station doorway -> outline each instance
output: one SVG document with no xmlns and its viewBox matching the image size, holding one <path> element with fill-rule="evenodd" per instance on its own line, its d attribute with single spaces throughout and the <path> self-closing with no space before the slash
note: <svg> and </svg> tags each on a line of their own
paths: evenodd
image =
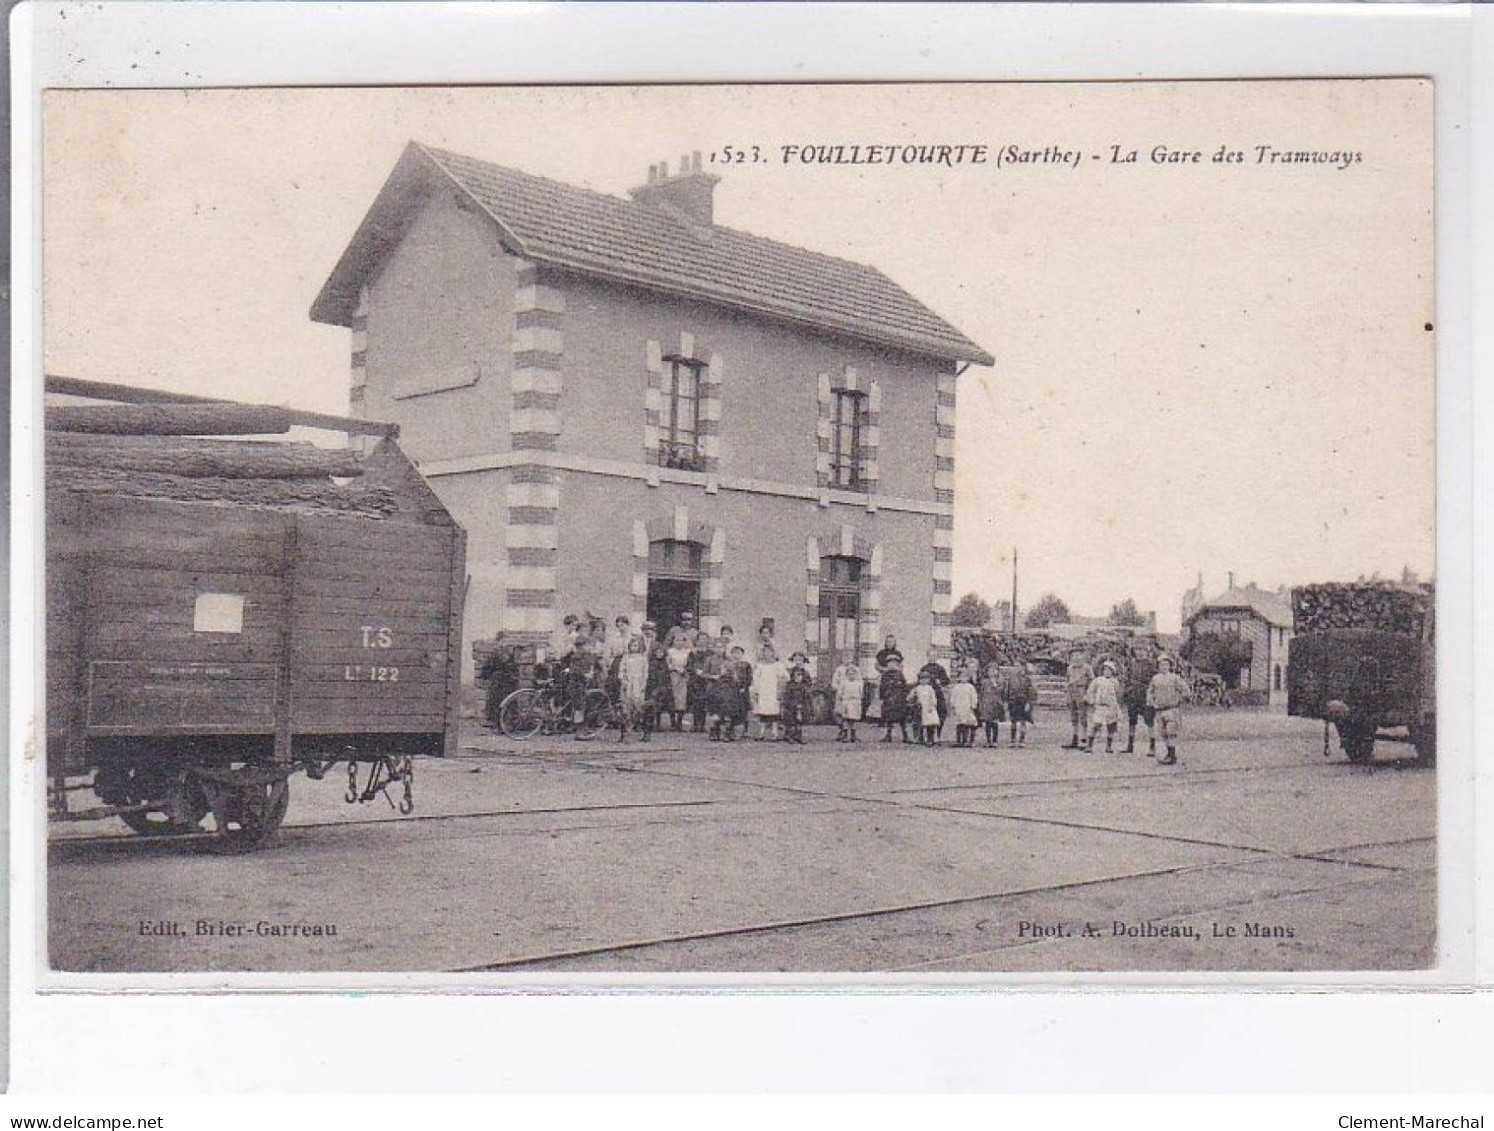
<svg viewBox="0 0 1494 1131">
<path fill-rule="evenodd" d="M 827 685 L 837 667 L 849 661 L 857 661 L 860 641 L 861 588 L 863 562 L 858 558 L 839 556 L 823 556 L 820 564 L 818 624 L 819 682 Z"/>
<path fill-rule="evenodd" d="M 687 611 L 694 617 L 697 627 L 700 622 L 700 600 L 704 568 L 704 546 L 694 542 L 671 540 L 658 540 L 650 543 L 646 607 L 647 618 L 655 623 L 659 638 L 664 640 L 671 628 L 680 623 L 681 615 Z"/>
</svg>

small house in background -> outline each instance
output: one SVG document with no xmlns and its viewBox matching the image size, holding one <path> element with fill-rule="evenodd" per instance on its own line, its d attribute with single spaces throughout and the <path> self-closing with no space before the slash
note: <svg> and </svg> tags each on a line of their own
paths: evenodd
<svg viewBox="0 0 1494 1131">
<path fill-rule="evenodd" d="M 970 364 L 992 365 L 989 354 L 875 268 L 734 230 L 717 222 L 713 199 L 718 178 L 702 169 L 698 153 L 671 171 L 661 162 L 623 199 L 411 142 L 397 162 L 310 310 L 314 320 L 351 331 L 351 412 L 398 423 L 403 446 L 470 536 L 469 633 L 545 646 L 567 612 L 654 619 L 663 632 L 688 612 L 709 632 L 729 623 L 743 637 L 771 618 L 780 649 L 808 651 L 823 678 L 841 660 L 870 658 L 885 633 L 895 633 L 910 661 L 949 656 L 956 379 Z"/>
<path fill-rule="evenodd" d="M 1230 573 L 1228 589 L 1214 598 L 1194 601 L 1184 620 L 1184 638 L 1192 638 L 1207 632 L 1222 636 L 1234 635 L 1250 642 L 1252 649 L 1250 666 L 1241 672 L 1240 689 L 1264 694 L 1271 705 L 1284 704 L 1286 700 L 1286 675 L 1293 628 L 1290 594 L 1287 589 L 1265 590 L 1251 583 L 1241 587 L 1234 586 L 1234 575 Z"/>
</svg>

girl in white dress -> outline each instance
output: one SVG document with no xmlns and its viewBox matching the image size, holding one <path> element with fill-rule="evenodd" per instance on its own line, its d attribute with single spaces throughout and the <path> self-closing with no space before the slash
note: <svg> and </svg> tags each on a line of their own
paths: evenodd
<svg viewBox="0 0 1494 1131">
<path fill-rule="evenodd" d="M 621 657 L 618 666 L 619 693 L 621 709 L 619 713 L 619 742 L 624 742 L 630 724 L 642 728 L 644 742 L 649 740 L 651 728 L 646 701 L 646 693 L 648 678 L 648 661 L 643 649 L 643 638 L 635 637 L 629 640 L 627 653 Z"/>
<path fill-rule="evenodd" d="M 932 683 L 931 673 L 927 669 L 920 671 L 919 682 L 909 693 L 909 699 L 917 718 L 921 736 L 920 740 L 923 745 L 932 746 L 936 744 L 936 736 L 940 723 L 937 693 Z"/>
<path fill-rule="evenodd" d="M 1111 754 L 1120 716 L 1120 687 L 1116 676 L 1117 668 L 1113 662 L 1106 660 L 1101 667 L 1101 672 L 1091 682 L 1084 697 L 1089 708 L 1090 727 L 1085 748 L 1087 752 L 1093 752 L 1096 737 L 1102 728 L 1106 730 L 1106 752 Z"/>
<path fill-rule="evenodd" d="M 759 741 L 769 739 L 776 741 L 779 737 L 779 725 L 781 713 L 781 692 L 788 675 L 787 668 L 778 658 L 772 644 L 765 639 L 760 646 L 758 660 L 754 663 L 750 692 L 752 707 L 758 726 L 756 737 Z"/>
<path fill-rule="evenodd" d="M 861 719 L 864 684 L 859 668 L 853 663 L 848 662 L 836 669 L 831 681 L 835 697 L 835 711 L 840 727 L 837 742 L 856 742 L 855 724 Z"/>
<path fill-rule="evenodd" d="M 962 669 L 959 679 L 949 690 L 948 699 L 949 713 L 956 727 L 956 746 L 973 746 L 975 733 L 978 723 L 977 709 L 978 703 L 978 693 L 967 669 Z"/>
</svg>

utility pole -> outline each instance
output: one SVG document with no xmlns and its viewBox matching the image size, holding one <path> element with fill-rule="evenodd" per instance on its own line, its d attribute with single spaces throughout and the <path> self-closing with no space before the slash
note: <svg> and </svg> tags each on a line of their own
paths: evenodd
<svg viewBox="0 0 1494 1131">
<path fill-rule="evenodd" d="M 1010 631 L 1014 634 L 1017 629 L 1017 615 L 1018 581 L 1017 573 L 1018 561 L 1018 551 L 1014 546 L 1013 555 L 1013 566 L 1012 593 L 1010 607 Z"/>
</svg>

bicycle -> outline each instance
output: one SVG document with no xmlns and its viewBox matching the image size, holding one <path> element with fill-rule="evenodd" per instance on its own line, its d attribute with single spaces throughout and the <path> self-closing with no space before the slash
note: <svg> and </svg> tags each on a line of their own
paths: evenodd
<svg viewBox="0 0 1494 1131">
<path fill-rule="evenodd" d="M 615 716 L 615 709 L 610 698 L 605 691 L 593 687 L 584 693 L 580 722 L 575 719 L 575 705 L 562 687 L 553 682 L 546 682 L 534 687 L 518 689 L 505 697 L 499 708 L 499 726 L 505 736 L 519 740 L 531 739 L 542 732 L 546 735 L 572 733 L 581 738 L 594 738 Z"/>
</svg>

